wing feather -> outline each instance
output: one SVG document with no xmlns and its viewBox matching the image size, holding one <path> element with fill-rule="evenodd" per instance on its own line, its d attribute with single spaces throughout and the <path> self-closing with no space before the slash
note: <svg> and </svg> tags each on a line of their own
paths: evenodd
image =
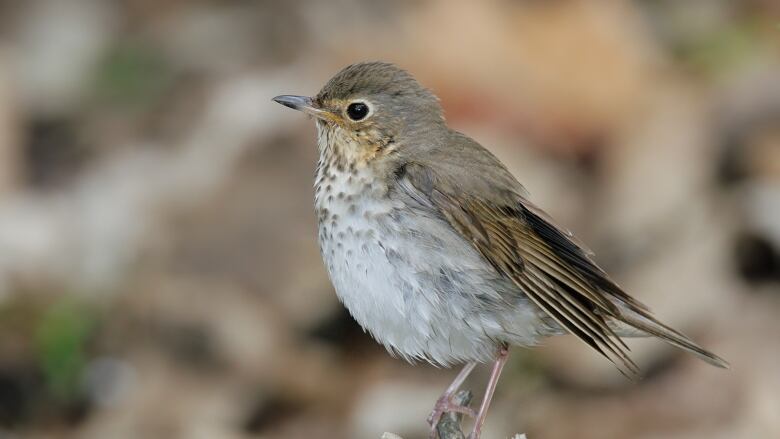
<svg viewBox="0 0 780 439">
<path fill-rule="evenodd" d="M 576 336 L 612 362 L 627 376 L 634 376 L 639 369 L 628 355 L 629 349 L 607 324 L 606 318 L 617 314 L 616 305 L 602 294 L 589 276 L 602 271 L 589 265 L 586 253 L 570 240 L 556 247 L 548 241 L 557 237 L 566 237 L 565 233 L 555 226 L 535 228 L 528 217 L 541 218 L 522 206 L 523 198 L 517 197 L 514 204 L 501 204 L 463 194 L 456 199 L 454 194 L 441 189 L 434 175 L 421 176 L 423 184 L 414 180 L 425 169 L 409 164 L 402 177 L 410 180 L 403 185 L 426 191 L 428 200 L 458 233 L 467 239 L 494 268 L 509 279 L 537 305 L 563 328 Z"/>
<path fill-rule="evenodd" d="M 510 280 L 537 306 L 564 329 L 573 334 L 609 360 L 626 376 L 633 377 L 638 373 L 638 368 L 628 355 L 629 349 L 610 324 L 619 321 L 680 347 L 719 367 L 729 367 L 726 361 L 697 345 L 684 335 L 657 320 L 644 305 L 624 292 L 591 258 L 592 254 L 566 229 L 555 224 L 547 214 L 528 200 L 522 187 L 494 156 L 469 139 L 456 134 L 457 142 L 449 146 L 447 153 L 405 161 L 392 173 L 400 189 L 429 214 L 438 215 L 475 248 L 496 271 Z M 463 172 L 463 163 L 472 160 L 473 172 Z M 461 175 L 458 181 L 453 175 Z"/>
</svg>

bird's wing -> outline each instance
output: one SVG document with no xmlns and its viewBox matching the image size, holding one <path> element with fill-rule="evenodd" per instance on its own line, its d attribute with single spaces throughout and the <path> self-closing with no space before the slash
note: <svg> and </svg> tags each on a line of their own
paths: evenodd
<svg viewBox="0 0 780 439">
<path fill-rule="evenodd" d="M 646 308 L 621 290 L 590 258 L 585 250 L 574 241 L 566 230 L 553 224 L 541 210 L 532 204 L 521 194 L 504 187 L 495 187 L 488 196 L 481 196 L 469 190 L 470 184 L 464 180 L 456 181 L 428 165 L 413 162 L 406 164 L 396 172 L 399 187 L 422 204 L 432 209 L 477 249 L 480 254 L 500 273 L 508 278 L 538 306 L 560 325 L 614 363 L 621 371 L 630 376 L 638 373 L 638 368 L 628 355 L 629 349 L 607 324 L 608 317 L 618 318 L 620 311 L 615 302 L 607 296 L 613 295 L 644 314 Z M 462 178 L 480 180 L 479 185 L 490 184 L 490 179 L 475 173 Z"/>
</svg>

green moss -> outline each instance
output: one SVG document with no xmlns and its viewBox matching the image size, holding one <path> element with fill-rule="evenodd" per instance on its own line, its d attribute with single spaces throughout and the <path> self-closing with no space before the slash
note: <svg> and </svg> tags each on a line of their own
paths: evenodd
<svg viewBox="0 0 780 439">
<path fill-rule="evenodd" d="M 689 66 L 704 73 L 716 74 L 740 66 L 751 59 L 763 49 L 759 25 L 748 22 L 743 22 L 734 25 L 718 29 L 714 31 L 700 35 L 697 38 L 679 43 L 674 49 L 676 56 Z"/>
<path fill-rule="evenodd" d="M 71 399 L 77 395 L 79 389 L 81 377 L 86 363 L 86 345 L 95 327 L 95 316 L 91 309 L 73 300 L 62 300 L 51 305 L 42 315 L 36 329 L 35 338 L 36 351 L 45 380 L 50 392 L 56 397 L 65 400 Z"/>
<path fill-rule="evenodd" d="M 136 107 L 152 102 L 171 84 L 173 75 L 169 65 L 165 61 L 162 55 L 152 48 L 143 44 L 131 42 L 126 42 L 113 47 L 98 65 L 94 77 L 94 89 L 98 100 L 103 103 L 111 105 Z"/>
</svg>

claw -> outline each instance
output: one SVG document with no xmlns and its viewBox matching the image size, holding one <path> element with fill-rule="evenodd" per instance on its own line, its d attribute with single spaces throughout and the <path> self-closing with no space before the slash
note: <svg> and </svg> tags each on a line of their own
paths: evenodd
<svg viewBox="0 0 780 439">
<path fill-rule="evenodd" d="M 444 413 L 452 412 L 459 413 L 475 418 L 478 414 L 472 409 L 452 402 L 449 396 L 444 396 L 436 402 L 433 410 L 427 419 L 427 421 L 431 428 L 430 435 L 429 434 L 430 439 L 435 439 L 436 435 L 436 428 Z"/>
<path fill-rule="evenodd" d="M 459 388 L 477 364 L 473 362 L 466 364 L 453 381 L 437 401 L 432 412 L 427 419 L 427 421 L 431 428 L 430 438 L 435 439 L 436 435 L 436 429 L 444 413 L 453 412 L 464 414 L 472 417 L 476 417 L 476 412 L 466 406 L 470 400 L 470 396 L 466 399 L 455 399 L 460 402 L 466 405 L 456 404 L 452 399 L 456 394 Z"/>
</svg>

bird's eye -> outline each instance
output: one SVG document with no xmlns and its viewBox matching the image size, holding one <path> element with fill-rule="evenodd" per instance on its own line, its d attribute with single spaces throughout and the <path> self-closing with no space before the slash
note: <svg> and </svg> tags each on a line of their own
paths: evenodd
<svg viewBox="0 0 780 439">
<path fill-rule="evenodd" d="M 369 111 L 369 107 L 365 103 L 359 102 L 355 102 L 350 104 L 347 108 L 347 114 L 351 120 L 358 121 L 364 119 L 368 115 Z"/>
</svg>

